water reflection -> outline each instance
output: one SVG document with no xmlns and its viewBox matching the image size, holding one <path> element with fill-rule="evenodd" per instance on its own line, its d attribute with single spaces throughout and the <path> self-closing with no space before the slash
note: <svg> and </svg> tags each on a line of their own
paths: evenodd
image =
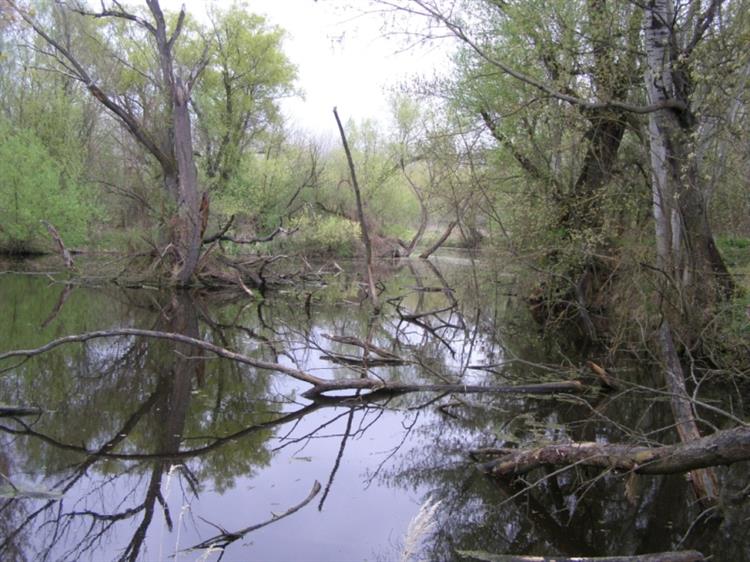
<svg viewBox="0 0 750 562">
<path fill-rule="evenodd" d="M 189 344 L 119 336 L 64 347 L 19 365 L 0 376 L 0 403 L 42 407 L 41 415 L 0 418 L 0 472 L 7 484 L 0 508 L 0 557 L 4 560 L 92 560 L 217 559 L 221 554 L 210 547 L 227 546 L 224 560 L 395 560 L 401 555 L 408 523 L 428 496 L 439 503 L 417 559 L 458 560 L 460 551 L 591 556 L 696 547 L 721 559 L 747 560 L 748 538 L 736 531 L 748 515 L 745 501 L 727 504 L 724 519 L 701 518 L 682 478 L 626 477 L 586 469 L 530 474 L 528 482 L 502 483 L 482 476 L 467 453 L 484 447 L 570 439 L 613 440 L 635 435 L 644 440 L 667 440 L 671 426 L 668 404 L 644 390 L 630 389 L 624 396 L 598 393 L 561 399 L 488 394 L 347 392 L 304 399 L 305 383 L 214 357 Z M 120 327 L 160 330 L 202 339 L 258 359 L 282 363 L 333 380 L 369 375 L 390 382 L 469 385 L 537 382 L 567 376 L 566 366 L 578 366 L 584 358 L 556 352 L 523 317 L 523 308 L 507 297 L 509 277 L 465 266 L 441 271 L 430 264 L 406 262 L 386 283 L 386 314 L 376 318 L 357 305 L 357 281 L 343 274 L 328 283 L 254 301 L 232 295 L 164 294 L 154 291 L 86 290 L 27 276 L 0 276 L 0 297 L 7 321 L 0 329 L 2 349 L 33 347 L 65 334 Z M 728 488 L 741 489 L 748 476 L 736 467 L 724 473 Z M 654 375 L 648 371 L 629 373 L 644 386 L 654 385 Z M 47 499 L 9 492 L 32 489 L 61 495 Z M 316 480 L 322 488 L 312 497 Z"/>
</svg>

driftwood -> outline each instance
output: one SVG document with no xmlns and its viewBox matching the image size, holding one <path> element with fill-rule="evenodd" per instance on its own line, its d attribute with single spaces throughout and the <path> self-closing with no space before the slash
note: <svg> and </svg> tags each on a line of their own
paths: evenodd
<svg viewBox="0 0 750 562">
<path fill-rule="evenodd" d="M 222 532 L 219 534 L 191 547 L 186 550 L 203 550 L 218 549 L 222 551 L 230 544 L 245 537 L 246 535 L 269 525 L 287 517 L 298 511 L 311 502 L 314 497 L 319 493 L 321 486 L 319 482 L 315 481 L 313 486 L 307 497 L 301 502 L 279 515 L 274 514 L 272 518 L 264 522 L 250 526 L 235 532 L 230 532 L 210 523 L 208 523 L 215 527 Z"/>
<path fill-rule="evenodd" d="M 46 228 L 53 239 L 62 258 L 66 269 L 70 270 L 74 269 L 74 264 L 71 253 L 66 247 L 61 236 L 55 227 L 50 223 L 44 220 L 41 221 Z"/>
<path fill-rule="evenodd" d="M 591 442 L 553 444 L 532 449 L 501 449 L 477 451 L 475 456 L 500 456 L 479 466 L 483 472 L 501 477 L 508 477 L 523 474 L 542 466 L 586 466 L 645 474 L 672 474 L 690 472 L 708 467 L 750 460 L 750 426 L 741 426 L 730 429 L 719 431 L 709 436 L 688 442 L 658 447 L 649 447 L 615 443 L 606 444 Z"/>
<path fill-rule="evenodd" d="M 707 559 L 699 551 L 681 551 L 644 554 L 629 556 L 585 557 L 543 556 L 503 555 L 488 554 L 483 552 L 459 551 L 460 556 L 466 559 L 488 562 L 701 562 Z"/>
<path fill-rule="evenodd" d="M 670 400 L 677 431 L 681 441 L 686 444 L 702 439 L 696 421 L 696 414 L 693 403 L 686 389 L 684 373 L 674 345 L 671 329 L 666 319 L 659 328 L 659 341 L 662 358 L 666 366 L 664 375 L 667 388 L 670 394 Z M 710 469 L 695 470 L 690 474 L 692 486 L 699 500 L 709 503 L 717 502 L 719 495 L 719 487 L 717 475 Z"/>
</svg>

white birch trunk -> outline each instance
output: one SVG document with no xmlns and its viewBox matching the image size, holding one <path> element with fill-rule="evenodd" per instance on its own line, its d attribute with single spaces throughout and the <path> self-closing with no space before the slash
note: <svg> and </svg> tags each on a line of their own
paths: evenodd
<svg viewBox="0 0 750 562">
<path fill-rule="evenodd" d="M 649 113 L 649 123 L 648 127 L 652 178 L 652 195 L 657 255 L 657 265 L 669 274 L 675 276 L 679 260 L 675 259 L 679 255 L 680 233 L 680 223 L 676 214 L 674 185 L 671 179 L 672 174 L 667 133 L 664 128 L 669 127 L 667 109 Z M 670 21 L 673 10 L 670 0 L 652 0 L 646 7 L 644 38 L 647 57 L 647 69 L 645 73 L 646 88 L 650 104 L 657 104 L 665 102 L 673 97 L 674 85 L 669 63 L 670 28 L 664 23 Z"/>
</svg>

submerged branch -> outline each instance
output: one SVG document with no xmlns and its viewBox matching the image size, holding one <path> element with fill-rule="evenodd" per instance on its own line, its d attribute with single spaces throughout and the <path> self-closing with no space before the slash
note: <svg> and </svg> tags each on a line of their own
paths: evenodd
<svg viewBox="0 0 750 562">
<path fill-rule="evenodd" d="M 321 489 L 321 484 L 316 480 L 308 496 L 301 502 L 279 515 L 274 514 L 272 518 L 264 522 L 250 526 L 235 532 L 229 532 L 225 531 L 186 550 L 201 550 L 217 548 L 222 550 L 232 543 L 242 538 L 251 532 L 258 530 L 287 517 L 298 511 L 311 502 Z"/>
</svg>

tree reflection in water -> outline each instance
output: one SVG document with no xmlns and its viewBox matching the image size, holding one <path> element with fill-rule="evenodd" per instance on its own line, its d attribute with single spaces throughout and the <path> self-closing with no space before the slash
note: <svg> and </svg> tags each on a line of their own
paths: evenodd
<svg viewBox="0 0 750 562">
<path fill-rule="evenodd" d="M 304 398 L 305 384 L 216 357 L 185 343 L 122 336 L 63 347 L 19 365 L 0 377 L 0 402 L 41 406 L 41 416 L 0 418 L 0 471 L 10 483 L 28 483 L 63 494 L 61 499 L 5 498 L 0 507 L 0 556 L 3 560 L 166 559 L 193 545 L 217 558 L 225 546 L 227 557 L 271 556 L 272 549 L 247 542 L 283 518 L 316 526 L 284 540 L 290 542 L 328 533 L 325 525 L 341 527 L 340 543 L 357 542 L 342 532 L 354 512 L 368 509 L 364 500 L 345 497 L 355 488 L 374 495 L 395 489 L 440 502 L 432 515 L 434 525 L 416 559 L 457 560 L 461 551 L 587 556 L 695 548 L 724 559 L 747 560 L 748 538 L 736 532 L 749 514 L 741 490 L 748 482 L 741 465 L 723 471 L 727 503 L 702 516 L 681 477 L 631 477 L 584 468 L 529 473 L 524 481 L 497 481 L 480 474 L 468 452 L 484 448 L 571 440 L 669 442 L 670 408 L 652 392 L 654 373 L 635 364 L 627 376 L 637 384 L 620 393 L 535 397 L 461 392 L 460 386 L 524 384 L 571 378 L 587 357 L 574 355 L 559 342 L 541 339 L 535 328 L 520 321 L 524 308 L 507 297 L 507 279 L 464 266 L 442 272 L 431 264 L 408 264 L 388 280 L 383 314 L 375 318 L 356 304 L 357 286 L 343 276 L 329 287 L 312 286 L 300 293 L 253 302 L 232 297 L 42 287 L 40 280 L 6 276 L 0 280 L 0 295 L 13 312 L 2 339 L 5 349 L 34 347 L 63 334 L 127 326 L 191 336 L 266 361 L 277 362 L 332 379 L 368 376 L 409 385 L 454 384 L 450 392 L 349 391 Z M 373 540 L 375 552 L 349 545 L 349 556 L 396 559 L 406 530 L 405 522 Z M 221 497 L 228 500 L 250 481 L 254 488 L 247 493 L 249 507 L 240 514 L 201 509 Z M 284 505 L 263 504 L 263 487 L 275 486 L 274 474 L 295 476 L 279 484 Z M 334 559 L 337 549 L 318 543 L 319 552 L 301 546 L 300 559 Z M 371 518 L 407 522 L 419 507 L 409 502 L 410 512 L 372 514 Z M 362 466 L 353 482 L 350 466 Z"/>
</svg>

